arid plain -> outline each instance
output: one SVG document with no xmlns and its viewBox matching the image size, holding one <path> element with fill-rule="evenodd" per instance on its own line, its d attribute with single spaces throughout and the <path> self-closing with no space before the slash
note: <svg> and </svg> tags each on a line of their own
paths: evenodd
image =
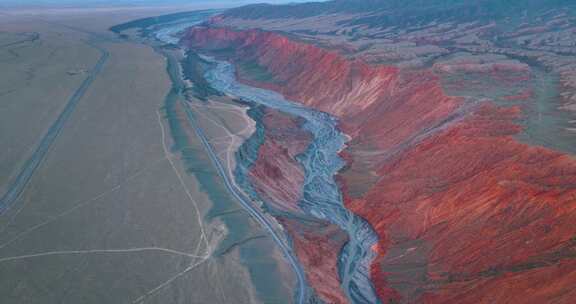
<svg viewBox="0 0 576 304">
<path fill-rule="evenodd" d="M 4 143 L 0 157 L 0 195 L 4 195 L 5 211 L 0 217 L 0 294 L 2 303 L 249 303 L 258 302 L 247 271 L 242 265 L 238 245 L 248 241 L 261 243 L 260 247 L 274 248 L 265 233 L 214 183 L 216 190 L 205 189 L 199 179 L 206 178 L 219 179 L 193 132 L 186 132 L 186 147 L 175 147 L 166 118 L 165 100 L 171 86 L 164 57 L 145 45 L 119 39 L 107 30 L 110 26 L 137 18 L 195 9 L 183 6 L 176 8 L 49 10 L 16 10 L 0 12 L 0 142 Z M 242 108 L 225 100 L 197 112 L 225 162 L 232 161 L 232 152 L 239 145 L 234 138 L 252 129 Z M 241 231 L 231 237 L 222 221 L 222 217 L 233 217 L 233 221 L 244 223 Z M 181 159 L 184 151 L 193 151 L 198 160 L 196 167 L 185 166 Z M 228 129 L 212 122 L 222 118 L 233 125 Z M 217 207 L 209 191 L 219 193 Z M 267 298 L 271 302 L 281 303 L 287 300 Z M 13 199 L 4 194 L 14 192 Z"/>
</svg>

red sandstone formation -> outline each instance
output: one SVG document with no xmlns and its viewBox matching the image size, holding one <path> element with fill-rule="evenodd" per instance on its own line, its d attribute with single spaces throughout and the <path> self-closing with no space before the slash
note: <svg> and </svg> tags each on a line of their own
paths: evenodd
<svg viewBox="0 0 576 304">
<path fill-rule="evenodd" d="M 381 255 L 373 267 L 374 279 L 378 280 L 382 298 L 407 299 L 411 302 L 423 299 L 435 299 L 436 291 L 450 289 L 451 293 L 439 301 L 427 300 L 431 303 L 447 303 L 449 296 L 459 300 L 453 303 L 495 303 L 478 301 L 484 296 L 476 287 L 496 279 L 504 286 L 509 286 L 508 290 L 503 290 L 496 303 L 509 303 L 523 292 L 506 279 L 511 275 L 540 268 L 571 257 L 572 238 L 576 230 L 574 226 L 576 201 L 576 166 L 573 158 L 538 147 L 531 147 L 517 142 L 510 136 L 519 130 L 510 122 L 517 114 L 516 110 L 484 106 L 462 122 L 422 142 L 401 157 L 387 163 L 379 171 L 381 178 L 364 198 L 349 201 L 349 207 L 375 224 L 381 238 L 379 248 Z M 552 278 L 527 276 L 523 284 L 544 285 Z M 414 276 L 407 276 L 403 269 L 410 269 L 415 255 L 422 263 L 414 270 Z M 469 302 L 462 302 L 461 294 L 471 294 Z M 576 268 L 565 268 L 567 274 Z"/>
<path fill-rule="evenodd" d="M 281 211 L 301 212 L 297 204 L 302 194 L 301 188 L 304 181 L 304 169 L 295 159 L 296 155 L 304 152 L 311 140 L 311 136 L 300 128 L 299 123 L 293 118 L 274 110 L 266 109 L 263 121 L 265 132 L 265 140 L 259 150 L 259 154 L 249 173 L 252 184 L 259 195 Z"/>
<path fill-rule="evenodd" d="M 307 278 L 311 285 L 322 300 L 327 303 L 336 304 L 347 303 L 348 301 L 341 288 L 337 273 L 337 263 L 340 250 L 348 240 L 346 234 L 337 226 L 322 222 L 312 221 L 291 220 L 286 218 L 280 218 L 280 221 L 292 237 L 294 249 L 302 265 L 306 272 Z"/>
<path fill-rule="evenodd" d="M 521 143 L 513 137 L 523 130 L 515 121 L 523 115 L 518 106 L 499 107 L 487 101 L 479 102 L 446 96 L 436 75 L 429 70 L 405 71 L 389 66 L 372 66 L 311 45 L 293 41 L 278 34 L 254 30 L 237 31 L 221 28 L 198 28 L 190 31 L 185 38 L 189 46 L 205 50 L 234 49 L 226 57 L 234 62 L 253 61 L 273 76 L 275 82 L 249 81 L 254 84 L 281 92 L 291 99 L 338 116 L 342 122 L 342 129 L 353 138 L 343 155 L 349 164 L 338 178 L 343 187 L 347 207 L 369 221 L 378 233 L 377 259 L 373 262 L 371 276 L 383 303 L 572 303 L 575 295 L 572 288 L 576 283 L 576 243 L 573 238 L 576 232 L 576 161 L 572 156 Z M 326 298 L 341 299 L 338 292 L 331 294 L 317 286 L 329 285 L 319 273 L 330 267 L 309 254 L 301 257 L 305 245 L 326 252 L 323 242 L 303 242 L 317 237 L 296 233 L 295 243 L 313 286 Z M 272 140 L 261 154 L 262 159 L 278 149 Z"/>
<path fill-rule="evenodd" d="M 250 170 L 249 176 L 252 184 L 260 196 L 278 211 L 291 213 L 291 216 L 303 214 L 298 205 L 304 180 L 304 169 L 295 159 L 297 155 L 303 153 L 312 140 L 310 134 L 302 130 L 300 121 L 288 115 L 272 109 L 264 109 L 265 113 L 261 122 L 264 126 L 265 138 L 260 148 L 258 157 Z M 339 285 L 337 270 L 337 262 L 340 249 L 347 241 L 346 234 L 336 226 L 310 218 L 297 220 L 283 216 L 277 215 L 278 219 L 286 229 L 292 240 L 297 255 L 304 268 L 308 280 L 320 298 L 327 303 L 347 303 L 346 298 Z"/>
</svg>

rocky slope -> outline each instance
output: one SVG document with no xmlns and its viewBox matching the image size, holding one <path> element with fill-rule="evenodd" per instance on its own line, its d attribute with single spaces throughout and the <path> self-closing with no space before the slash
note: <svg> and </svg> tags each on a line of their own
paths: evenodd
<svg viewBox="0 0 576 304">
<path fill-rule="evenodd" d="M 404 23 L 392 18 L 390 12 L 414 12 L 415 7 L 397 2 L 367 1 L 365 5 L 382 8 L 380 15 L 362 16 L 362 7 L 346 11 L 352 0 L 309 5 L 330 8 L 330 15 L 294 6 L 285 9 L 257 6 L 233 11 L 214 19 L 209 25 L 189 30 L 183 40 L 189 47 L 232 61 L 245 83 L 278 91 L 290 99 L 340 118 L 340 128 L 352 138 L 342 155 L 348 164 L 338 177 L 347 207 L 367 220 L 378 233 L 377 257 L 372 263 L 370 276 L 382 303 L 570 303 L 575 295 L 572 287 L 576 281 L 575 247 L 576 219 L 576 160 L 572 154 L 569 111 L 573 92 L 573 66 L 574 19 L 568 3 L 532 1 L 521 12 L 538 12 L 539 19 L 495 16 L 494 1 L 479 2 L 477 11 L 465 5 L 465 14 L 457 15 L 452 9 L 463 1 L 429 1 L 434 9 L 420 12 L 425 18 Z M 262 193 L 286 202 L 286 211 L 298 212 L 298 184 L 302 182 L 301 173 L 293 161 L 300 152 L 302 136 L 285 130 L 295 126 L 294 121 L 275 118 L 263 121 L 273 132 L 264 142 L 252 171 Z M 325 222 L 307 226 L 288 219 L 282 222 L 291 233 L 311 284 L 326 303 L 342 303 L 347 301 L 336 287 L 335 254 L 346 240 Z"/>
<path fill-rule="evenodd" d="M 305 174 L 303 166 L 296 161 L 296 157 L 304 152 L 312 141 L 311 134 L 301 129 L 302 122 L 290 115 L 268 108 L 263 108 L 258 119 L 261 125 L 262 137 L 257 156 L 249 169 L 250 184 L 261 199 L 266 202 L 267 206 L 288 232 L 292 240 L 294 249 L 305 270 L 310 283 L 320 298 L 329 303 L 346 303 L 346 297 L 340 287 L 337 270 L 338 254 L 347 240 L 347 236 L 337 226 L 307 215 L 299 206 L 299 202 L 302 196 Z"/>
</svg>

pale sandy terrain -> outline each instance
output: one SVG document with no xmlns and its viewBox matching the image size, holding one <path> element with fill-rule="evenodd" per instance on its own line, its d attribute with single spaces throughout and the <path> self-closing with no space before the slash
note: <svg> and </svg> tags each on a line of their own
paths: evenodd
<svg viewBox="0 0 576 304">
<path fill-rule="evenodd" d="M 96 37 L 114 37 L 106 31 L 109 26 L 138 17 L 175 11 L 171 8 L 166 10 L 129 12 L 85 12 L 69 14 L 51 12 L 33 16 L 26 12 L 0 19 L 0 45 L 11 43 L 21 33 L 40 33 L 40 39 L 16 47 L 0 48 L 0 115 L 0 138 L 3 148 L 0 158 L 0 196 L 32 151 L 101 54 L 94 45 L 109 53 L 109 59 L 84 95 L 22 193 L 11 208 L 0 216 L 0 303 L 257 303 L 247 271 L 241 263 L 237 246 L 233 243 L 226 249 L 218 244 L 227 233 L 218 215 L 207 216 L 213 206 L 211 190 L 201 186 L 197 176 L 218 178 L 207 161 L 196 168 L 185 167 L 178 151 L 174 150 L 169 127 L 164 118 L 163 104 L 171 83 L 165 72 L 165 59 L 148 47 L 124 41 L 100 39 Z M 245 123 L 241 109 L 232 107 L 221 114 L 224 120 L 231 119 L 233 129 L 243 128 Z M 235 216 L 250 223 L 250 218 L 223 193 L 219 193 Z M 199 159 L 205 158 L 198 140 L 190 133 L 187 149 L 195 150 Z M 247 228 L 251 236 L 263 235 L 257 226 Z"/>
<path fill-rule="evenodd" d="M 23 22 L 14 17 L 1 16 L 0 21 L 0 37 L 1 45 L 12 43 L 12 45 L 0 47 L 0 93 L 1 97 L 0 112 L 0 140 L 3 144 L 3 151 L 0 155 L 0 185 L 5 185 L 31 153 L 35 143 L 61 111 L 69 97 L 85 78 L 85 71 L 95 64 L 99 56 L 98 51 L 85 43 L 82 34 L 63 28 L 49 26 L 39 21 Z M 37 41 L 26 41 L 27 37 L 38 35 Z M 5 187 L 0 187 L 1 192 Z"/>
</svg>

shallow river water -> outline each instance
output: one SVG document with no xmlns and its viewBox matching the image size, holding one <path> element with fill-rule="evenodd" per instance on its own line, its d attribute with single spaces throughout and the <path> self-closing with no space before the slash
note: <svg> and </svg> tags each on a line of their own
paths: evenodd
<svg viewBox="0 0 576 304">
<path fill-rule="evenodd" d="M 304 128 L 312 134 L 315 139 L 304 154 L 300 155 L 298 160 L 306 169 L 304 192 L 300 205 L 306 212 L 320 219 L 326 220 L 338 225 L 348 233 L 350 240 L 341 253 L 338 267 L 343 290 L 354 303 L 378 303 L 372 284 L 369 278 L 369 265 L 374 256 L 371 248 L 377 241 L 377 236 L 369 224 L 361 218 L 355 215 L 344 207 L 340 190 L 334 178 L 337 173 L 345 164 L 338 154 L 345 147 L 346 137 L 337 127 L 337 120 L 329 114 L 311 109 L 285 99 L 282 95 L 272 91 L 253 87 L 240 83 L 236 80 L 234 66 L 229 63 L 205 57 L 203 58 L 213 63 L 206 73 L 206 78 L 212 87 L 221 92 L 249 102 L 272 108 L 305 119 Z"/>
<path fill-rule="evenodd" d="M 236 80 L 234 66 L 230 63 L 203 56 L 204 59 L 212 63 L 208 67 L 205 77 L 209 84 L 215 89 L 225 94 L 241 99 L 250 103 L 272 108 L 291 115 L 303 118 L 306 122 L 303 127 L 313 135 L 314 140 L 303 154 L 298 157 L 298 161 L 302 164 L 306 172 L 302 198 L 300 202 L 300 207 L 309 214 L 319 219 L 325 220 L 337 225 L 349 235 L 349 241 L 340 253 L 338 268 L 342 289 L 352 303 L 379 303 L 374 291 L 373 285 L 369 278 L 369 266 L 375 254 L 371 249 L 377 241 L 377 236 L 370 225 L 363 219 L 355 215 L 344 207 L 341 193 L 334 177 L 345 164 L 338 154 L 345 146 L 347 138 L 337 127 L 338 122 L 336 118 L 326 113 L 311 109 L 286 99 L 281 95 L 275 92 L 242 84 Z M 199 13 L 198 18 L 193 18 L 176 23 L 166 24 L 158 24 L 153 32 L 157 39 L 172 44 L 176 43 L 174 34 L 189 26 L 200 23 L 207 18 L 205 13 Z M 296 270 L 300 271 L 300 266 L 295 266 Z"/>
</svg>

